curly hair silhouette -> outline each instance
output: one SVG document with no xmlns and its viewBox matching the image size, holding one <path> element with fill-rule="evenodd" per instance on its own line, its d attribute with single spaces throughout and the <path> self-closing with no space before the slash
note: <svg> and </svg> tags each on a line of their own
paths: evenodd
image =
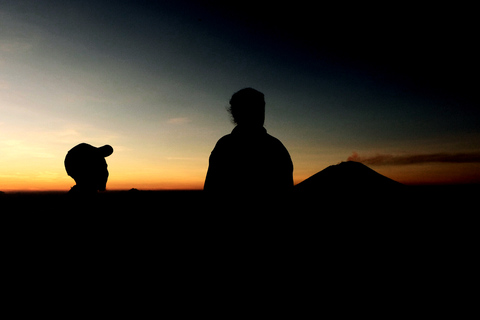
<svg viewBox="0 0 480 320">
<path fill-rule="evenodd" d="M 221 138 L 217 143 L 210 156 L 207 174 L 203 190 L 209 191 L 234 193 L 239 192 L 252 192 L 250 193 L 288 191 L 293 190 L 293 163 L 287 150 L 279 140 L 268 134 L 263 126 L 265 118 L 265 102 L 263 93 L 251 88 L 246 88 L 234 93 L 231 99 L 229 111 L 236 126 L 231 133 Z"/>
</svg>

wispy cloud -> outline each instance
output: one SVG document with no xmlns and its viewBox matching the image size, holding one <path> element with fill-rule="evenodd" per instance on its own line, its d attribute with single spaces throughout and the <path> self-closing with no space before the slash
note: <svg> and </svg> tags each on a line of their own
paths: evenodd
<svg viewBox="0 0 480 320">
<path fill-rule="evenodd" d="M 11 157 L 16 158 L 26 157 L 33 158 L 54 158 L 55 154 L 51 152 L 45 147 L 33 145 L 29 143 L 22 140 L 14 139 L 4 139 L 0 141 L 0 150 L 1 154 L 7 158 Z"/>
<path fill-rule="evenodd" d="M 167 121 L 168 123 L 173 124 L 185 124 L 191 122 L 191 120 L 189 118 L 185 117 L 180 117 L 176 118 L 172 118 Z"/>
<path fill-rule="evenodd" d="M 33 47 L 30 43 L 18 41 L 15 41 L 11 42 L 5 42 L 0 44 L 0 52 L 13 53 L 17 53 L 30 50 Z"/>
<path fill-rule="evenodd" d="M 346 161 L 353 161 L 360 162 L 367 165 L 406 165 L 428 163 L 480 163 L 480 152 L 466 153 L 445 153 L 423 154 L 400 155 L 380 154 L 373 156 L 369 156 L 363 157 L 354 152 Z"/>
<path fill-rule="evenodd" d="M 10 88 L 10 84 L 7 81 L 0 79 L 0 90 L 5 90 Z"/>
<path fill-rule="evenodd" d="M 165 157 L 166 160 L 181 161 L 196 161 L 201 160 L 201 158 L 189 157 Z"/>
</svg>

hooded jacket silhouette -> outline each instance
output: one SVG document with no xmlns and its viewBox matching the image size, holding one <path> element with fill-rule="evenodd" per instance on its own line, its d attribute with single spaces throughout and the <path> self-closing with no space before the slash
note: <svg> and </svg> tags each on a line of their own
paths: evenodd
<svg viewBox="0 0 480 320">
<path fill-rule="evenodd" d="M 209 165 L 203 190 L 228 193 L 241 192 L 251 192 L 255 193 L 268 192 L 285 192 L 293 189 L 293 164 L 287 150 L 279 140 L 268 134 L 267 130 L 263 127 L 265 107 L 264 97 L 262 93 L 252 88 L 246 88 L 235 93 L 230 101 L 231 106 L 230 111 L 234 121 L 237 125 L 231 133 L 221 138 L 217 143 L 210 156 Z"/>
</svg>

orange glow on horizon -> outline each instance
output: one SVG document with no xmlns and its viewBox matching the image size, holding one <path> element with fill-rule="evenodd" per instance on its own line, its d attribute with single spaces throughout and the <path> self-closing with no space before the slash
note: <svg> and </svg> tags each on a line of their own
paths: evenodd
<svg viewBox="0 0 480 320">
<path fill-rule="evenodd" d="M 389 178 L 407 185 L 442 185 L 465 184 L 480 184 L 480 164 L 424 164 L 422 165 L 400 166 L 372 166 L 372 169 Z M 202 166 L 197 168 L 187 168 L 183 172 L 178 168 L 173 172 L 160 170 L 149 172 L 129 172 L 120 174 L 117 168 L 111 172 L 107 186 L 107 190 L 129 190 L 133 188 L 140 190 L 202 190 L 206 171 Z M 26 173 L 0 174 L 0 191 L 8 192 L 23 191 L 68 191 L 76 182 L 66 174 L 62 169 L 55 172 L 41 171 L 34 173 Z M 294 176 L 295 185 L 309 177 L 303 172 L 302 176 Z"/>
<path fill-rule="evenodd" d="M 203 181 L 181 182 L 160 182 L 156 183 L 128 182 L 109 182 L 107 184 L 107 191 L 129 190 L 133 188 L 140 190 L 203 190 Z M 2 185 L 0 191 L 7 192 L 39 191 L 68 191 L 75 185 L 75 181 L 71 179 L 67 183 L 63 182 L 47 181 L 32 183 L 24 181 L 19 181 L 3 180 L 2 178 Z"/>
<path fill-rule="evenodd" d="M 432 163 L 430 164 L 407 165 L 399 166 L 371 166 L 372 169 L 391 179 L 407 185 L 446 185 L 469 184 L 480 184 L 480 164 L 476 163 L 464 163 L 460 164 L 444 163 Z"/>
</svg>

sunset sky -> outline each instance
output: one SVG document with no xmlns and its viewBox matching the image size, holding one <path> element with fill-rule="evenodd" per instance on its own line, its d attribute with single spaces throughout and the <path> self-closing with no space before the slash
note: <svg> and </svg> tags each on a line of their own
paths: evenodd
<svg viewBox="0 0 480 320">
<path fill-rule="evenodd" d="M 466 7 L 379 6 L 318 5 L 314 2 L 276 3 L 277 7 L 259 6 L 259 1 L 238 2 L 236 6 L 214 1 L 41 1 L 1 0 L 0 5 L 0 191 L 25 190 L 68 190 L 75 183 L 65 172 L 63 161 L 69 149 L 83 141 L 98 147 L 109 143 L 115 151 L 107 160 L 110 173 L 107 189 L 198 189 L 203 187 L 210 153 L 218 139 L 234 129 L 226 109 L 232 94 L 242 88 L 252 87 L 266 94 L 266 131 L 282 141 L 290 153 L 294 164 L 294 181 L 298 183 L 326 167 L 348 159 L 362 162 L 383 175 L 406 184 L 480 183 L 480 116 L 478 90 L 479 65 L 474 9 Z"/>
</svg>

